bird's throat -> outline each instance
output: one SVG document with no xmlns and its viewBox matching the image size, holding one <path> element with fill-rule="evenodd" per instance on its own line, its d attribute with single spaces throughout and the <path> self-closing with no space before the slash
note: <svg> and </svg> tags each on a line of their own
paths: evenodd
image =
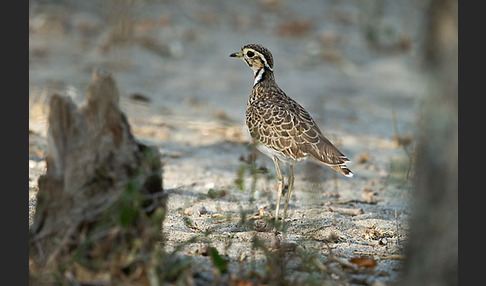
<svg viewBox="0 0 486 286">
<path fill-rule="evenodd" d="M 253 87 L 254 86 L 260 82 L 262 80 L 265 69 L 263 67 L 261 68 L 257 69 L 259 70 L 254 70 L 254 83 Z"/>
</svg>

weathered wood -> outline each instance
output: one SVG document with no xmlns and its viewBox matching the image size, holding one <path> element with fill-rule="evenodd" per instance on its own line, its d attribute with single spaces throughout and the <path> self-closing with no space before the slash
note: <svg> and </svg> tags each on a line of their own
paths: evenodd
<svg viewBox="0 0 486 286">
<path fill-rule="evenodd" d="M 54 94 L 51 99 L 48 136 L 47 173 L 39 178 L 38 204 L 35 219 L 30 231 L 30 243 L 29 260 L 31 277 L 36 284 L 48 281 L 41 276 L 47 273 L 57 274 L 59 280 L 69 276 L 76 281 L 98 279 L 105 273 L 105 284 L 131 280 L 130 276 L 135 270 L 146 274 L 152 251 L 159 239 L 166 200 L 162 187 L 162 173 L 159 155 L 157 150 L 139 143 L 132 134 L 127 119 L 118 106 L 119 97 L 115 81 L 108 72 L 95 72 L 86 96 L 87 102 L 85 106 L 78 108 L 70 98 Z M 135 257 L 127 258 L 128 253 L 132 253 Z"/>
</svg>

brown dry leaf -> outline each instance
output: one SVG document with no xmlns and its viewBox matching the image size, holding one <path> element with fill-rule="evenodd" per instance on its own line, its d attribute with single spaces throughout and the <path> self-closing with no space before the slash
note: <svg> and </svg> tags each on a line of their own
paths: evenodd
<svg viewBox="0 0 486 286">
<path fill-rule="evenodd" d="M 110 281 L 112 278 L 110 273 L 101 271 L 102 272 L 99 272 L 93 271 L 81 265 L 76 262 L 75 261 L 72 265 L 70 270 L 77 281 L 83 282 L 86 283 L 93 282 L 106 281 Z"/>
<path fill-rule="evenodd" d="M 172 19 L 171 15 L 164 14 L 155 19 L 148 19 L 146 18 L 138 20 L 135 24 L 135 28 L 136 34 L 148 33 L 156 29 L 159 29 L 164 28 L 168 26 L 172 23 Z"/>
<path fill-rule="evenodd" d="M 312 28 L 312 22 L 308 20 L 289 20 L 277 26 L 276 31 L 276 33 L 280 36 L 295 37 L 302 36 L 310 32 Z"/>
<path fill-rule="evenodd" d="M 366 239 L 371 239 L 376 240 L 384 238 L 389 238 L 394 237 L 396 236 L 394 232 L 391 230 L 379 229 L 375 226 L 377 225 L 372 225 L 371 228 L 365 230 L 365 234 L 364 235 Z"/>
<path fill-rule="evenodd" d="M 260 0 L 259 2 L 260 6 L 263 10 L 270 11 L 277 11 L 282 5 L 283 1 L 281 0 Z"/>
<path fill-rule="evenodd" d="M 195 251 L 195 254 L 198 254 L 204 256 L 208 256 L 210 252 L 209 251 L 209 245 L 204 245 L 206 246 L 203 246 L 199 248 Z"/>
<path fill-rule="evenodd" d="M 373 258 L 367 257 L 357 257 L 349 259 L 349 262 L 354 264 L 360 267 L 371 269 L 375 268 L 377 266 L 377 262 Z"/>
<path fill-rule="evenodd" d="M 121 227 L 113 227 L 110 231 L 108 235 L 103 239 L 95 242 L 95 244 L 93 250 L 89 253 L 91 257 L 106 257 L 107 254 L 111 249 L 113 245 L 113 242 L 118 236 L 121 231 Z"/>
<path fill-rule="evenodd" d="M 265 232 L 269 231 L 269 229 L 266 222 L 264 220 L 260 219 L 256 219 L 255 221 L 254 219 L 254 229 L 259 232 Z"/>
<path fill-rule="evenodd" d="M 248 280 L 240 279 L 232 279 L 229 281 L 231 286 L 251 286 L 255 285 L 252 281 Z"/>
<path fill-rule="evenodd" d="M 192 207 L 188 207 L 190 208 L 186 208 L 183 213 L 186 215 L 193 216 L 194 214 L 194 208 Z"/>
<path fill-rule="evenodd" d="M 172 151 L 166 154 L 166 156 L 170 158 L 180 158 L 186 155 L 186 152 L 182 151 Z"/>
<path fill-rule="evenodd" d="M 324 48 L 321 52 L 320 54 L 321 58 L 327 61 L 332 63 L 336 63 L 340 62 L 343 58 L 341 53 L 338 49 L 334 48 Z"/>
<path fill-rule="evenodd" d="M 257 281 L 250 284 L 249 285 L 259 286 L 266 285 L 259 282 L 258 281 L 262 281 L 264 278 L 261 274 L 255 271 L 251 270 L 249 270 L 246 274 L 246 279 L 252 279 Z M 245 279 L 237 279 L 239 278 L 230 281 L 230 285 L 247 285 Z M 243 283 L 241 284 L 237 284 L 236 282 Z M 238 282 L 241 281 L 243 282 Z"/>
<path fill-rule="evenodd" d="M 35 151 L 35 155 L 39 157 L 45 157 L 46 154 L 44 153 L 46 152 L 40 149 L 39 149 Z"/>
<path fill-rule="evenodd" d="M 132 100 L 147 103 L 148 103 L 152 100 L 149 97 L 143 94 L 139 93 L 134 93 L 129 96 L 129 98 Z"/>
<path fill-rule="evenodd" d="M 393 136 L 393 140 L 395 144 L 397 147 L 402 146 L 407 147 L 412 141 L 412 135 L 410 134 L 405 134 L 403 135 L 397 135 Z"/>
<path fill-rule="evenodd" d="M 357 157 L 357 162 L 361 164 L 364 163 L 368 162 L 370 158 L 370 156 L 369 152 L 365 152 L 361 154 Z"/>
<path fill-rule="evenodd" d="M 170 128 L 161 128 L 156 126 L 144 125 L 135 125 L 135 124 L 131 126 L 131 127 L 134 134 L 140 137 L 149 137 L 163 140 L 167 140 L 170 136 L 171 132 Z"/>
<path fill-rule="evenodd" d="M 158 55 L 165 57 L 170 55 L 170 50 L 168 46 L 159 42 L 158 40 L 153 37 L 143 35 L 145 36 L 140 36 L 136 38 L 137 43 L 142 47 L 155 54 Z"/>
<path fill-rule="evenodd" d="M 361 195 L 362 199 L 368 203 L 375 203 L 377 202 L 373 191 L 372 189 L 365 187 L 364 190 L 365 193 Z"/>
<path fill-rule="evenodd" d="M 219 109 L 213 109 L 212 112 L 213 116 L 222 121 L 230 122 L 231 121 L 231 117 L 230 116 L 225 110 Z"/>
</svg>

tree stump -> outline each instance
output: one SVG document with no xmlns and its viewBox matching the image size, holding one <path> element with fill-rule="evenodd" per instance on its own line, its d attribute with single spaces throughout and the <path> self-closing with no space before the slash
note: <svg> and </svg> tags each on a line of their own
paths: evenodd
<svg viewBox="0 0 486 286">
<path fill-rule="evenodd" d="M 32 285 L 66 281 L 83 282 L 98 282 L 104 285 L 146 285 L 150 278 L 156 244 L 160 241 L 161 231 L 166 205 L 166 196 L 163 191 L 160 157 L 157 150 L 140 143 L 132 135 L 126 116 L 118 109 L 119 96 L 115 82 L 110 73 L 95 71 L 86 95 L 86 105 L 78 108 L 70 98 L 54 94 L 50 102 L 47 162 L 47 173 L 40 177 L 38 183 L 39 189 L 36 215 L 29 236 L 29 264 L 30 280 Z"/>
</svg>

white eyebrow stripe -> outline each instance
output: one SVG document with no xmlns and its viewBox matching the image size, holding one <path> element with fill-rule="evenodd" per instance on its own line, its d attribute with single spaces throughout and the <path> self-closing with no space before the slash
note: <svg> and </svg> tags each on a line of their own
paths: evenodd
<svg viewBox="0 0 486 286">
<path fill-rule="evenodd" d="M 254 50 L 253 50 L 255 54 L 259 55 L 261 59 L 263 59 L 265 67 L 269 69 L 269 70 L 273 72 L 273 68 L 270 67 L 266 59 L 263 55 L 263 54 L 260 53 Z"/>
</svg>

